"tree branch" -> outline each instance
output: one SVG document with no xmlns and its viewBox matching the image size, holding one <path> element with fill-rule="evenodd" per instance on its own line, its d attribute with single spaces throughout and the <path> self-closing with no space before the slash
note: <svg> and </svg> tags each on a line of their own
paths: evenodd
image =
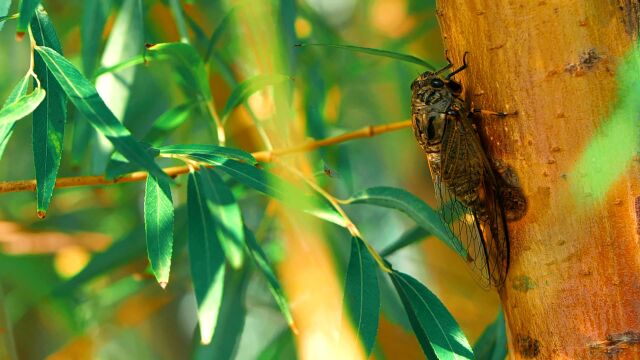
<svg viewBox="0 0 640 360">
<path fill-rule="evenodd" d="M 270 162 L 276 157 L 295 153 L 311 151 L 323 147 L 340 143 L 359 138 L 366 138 L 389 132 L 406 128 L 411 126 L 411 122 L 407 120 L 376 126 L 369 126 L 362 129 L 341 135 L 325 139 L 313 141 L 300 145 L 282 149 L 277 149 L 270 151 L 261 151 L 253 153 L 254 157 L 259 161 L 264 162 Z M 137 171 L 123 176 L 116 179 L 108 179 L 103 176 L 95 176 L 63 177 L 56 180 L 55 188 L 64 188 L 85 186 L 106 185 L 143 181 L 147 178 L 147 172 L 141 171 Z M 30 180 L 12 181 L 0 182 L 0 193 L 35 191 L 36 187 L 36 181 L 32 179 Z M 164 167 L 163 171 L 172 178 L 189 172 L 189 166 Z M 200 166 L 207 166 L 203 164 Z"/>
</svg>

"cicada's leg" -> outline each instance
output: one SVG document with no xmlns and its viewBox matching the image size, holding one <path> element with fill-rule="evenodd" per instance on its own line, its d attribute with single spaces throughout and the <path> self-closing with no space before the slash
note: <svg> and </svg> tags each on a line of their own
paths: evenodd
<svg viewBox="0 0 640 360">
<path fill-rule="evenodd" d="M 476 108 L 472 108 L 471 111 L 472 114 L 476 114 L 481 113 L 479 114 L 486 115 L 495 116 L 499 117 L 514 116 L 518 114 L 518 110 L 511 112 L 497 112 L 495 111 Z"/>
</svg>

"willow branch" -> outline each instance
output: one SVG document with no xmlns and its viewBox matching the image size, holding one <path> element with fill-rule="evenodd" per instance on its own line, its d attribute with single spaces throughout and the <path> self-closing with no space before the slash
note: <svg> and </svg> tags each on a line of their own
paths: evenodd
<svg viewBox="0 0 640 360">
<path fill-rule="evenodd" d="M 406 128 L 411 126 L 411 121 L 401 121 L 383 125 L 375 126 L 370 126 L 359 130 L 334 137 L 315 141 L 311 141 L 305 144 L 283 149 L 277 149 L 270 151 L 263 151 L 252 153 L 256 160 L 263 162 L 270 162 L 276 157 L 295 153 L 311 151 L 323 147 L 341 143 L 355 139 L 372 137 L 381 134 Z M 137 171 L 115 179 L 108 179 L 103 176 L 91 176 L 67 177 L 57 178 L 55 188 L 64 188 L 86 186 L 107 185 L 143 181 L 147 179 L 147 172 L 143 171 Z M 36 180 L 32 179 L 30 180 L 12 181 L 0 182 L 0 193 L 35 191 L 36 187 Z M 188 173 L 190 171 L 188 166 L 175 166 L 163 168 L 163 170 L 168 176 L 173 177 Z"/>
</svg>

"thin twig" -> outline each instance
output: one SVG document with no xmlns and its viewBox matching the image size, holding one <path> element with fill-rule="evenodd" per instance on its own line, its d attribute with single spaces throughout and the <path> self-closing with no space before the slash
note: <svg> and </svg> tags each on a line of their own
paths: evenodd
<svg viewBox="0 0 640 360">
<path fill-rule="evenodd" d="M 283 149 L 278 149 L 271 151 L 263 151 L 252 153 L 257 161 L 266 162 L 272 161 L 274 157 L 300 152 L 304 152 L 313 150 L 322 147 L 336 144 L 359 138 L 363 138 L 372 137 L 381 134 L 406 128 L 411 126 L 411 121 L 401 121 L 378 126 L 372 126 L 349 133 L 334 137 L 311 142 L 301 145 Z M 143 171 L 138 171 L 123 176 L 116 179 L 107 179 L 103 176 L 95 176 L 63 177 L 56 180 L 55 188 L 64 188 L 86 186 L 105 185 L 143 181 L 147 179 L 147 172 Z M 10 181 L 0 182 L 0 193 L 35 191 L 36 187 L 36 180 L 32 180 Z M 169 177 L 175 177 L 189 172 L 189 166 L 175 166 L 162 169 Z"/>
<path fill-rule="evenodd" d="M 364 238 L 355 224 L 349 217 L 335 197 L 322 188 L 322 187 L 313 181 L 296 169 L 283 162 L 279 162 L 279 164 L 289 171 L 303 180 L 310 187 L 326 199 L 345 221 L 347 229 L 352 236 L 363 241 L 367 249 L 382 270 L 390 274 L 392 271 L 386 264 L 382 258 L 369 242 Z"/>
</svg>

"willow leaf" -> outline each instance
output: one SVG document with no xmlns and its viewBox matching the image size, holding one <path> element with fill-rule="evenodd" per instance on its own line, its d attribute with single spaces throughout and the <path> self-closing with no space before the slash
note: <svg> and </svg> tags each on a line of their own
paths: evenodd
<svg viewBox="0 0 640 360">
<path fill-rule="evenodd" d="M 139 165 L 158 178 L 168 178 L 167 176 L 147 153 L 142 145 L 132 137 L 129 131 L 114 115 L 105 104 L 98 94 L 94 86 L 69 61 L 52 49 L 45 47 L 37 46 L 36 51 L 41 55 L 49 69 L 53 74 L 69 98 L 80 112 L 87 118 L 94 128 L 110 140 L 116 149 L 131 162 Z"/>
</svg>

